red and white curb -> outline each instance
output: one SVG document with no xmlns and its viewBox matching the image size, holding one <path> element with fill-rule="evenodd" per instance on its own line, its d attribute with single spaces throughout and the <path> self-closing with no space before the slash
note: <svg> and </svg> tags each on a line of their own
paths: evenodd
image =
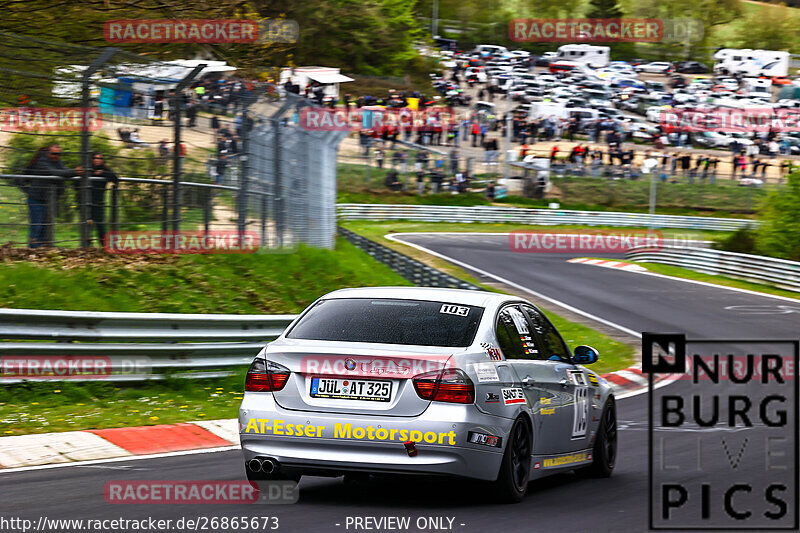
<svg viewBox="0 0 800 533">
<path fill-rule="evenodd" d="M 31 466 L 157 454 L 212 448 L 227 447 L 239 444 L 239 428 L 237 419 L 227 419 L 162 425 L 63 432 L 2 437 L 0 441 L 0 470 L 5 469 Z"/>
<path fill-rule="evenodd" d="M 567 260 L 567 262 L 574 263 L 579 263 L 608 268 L 612 268 L 630 271 L 641 272 L 646 272 L 647 269 L 637 264 L 618 261 L 587 258 L 574 258 Z"/>
<path fill-rule="evenodd" d="M 601 375 L 601 377 L 607 381 L 617 396 L 624 394 L 627 396 L 647 391 L 649 380 L 648 374 L 643 374 L 640 363 L 631 367 L 611 373 Z M 654 380 L 654 384 L 663 382 L 672 377 L 667 374 L 660 374 Z"/>
<path fill-rule="evenodd" d="M 239 445 L 239 427 L 237 418 L 150 426 L 88 430 L 0 437 L 0 470 L 88 461 L 174 453 L 193 450 L 214 449 Z M 648 386 L 648 378 L 641 370 L 641 364 L 629 368 L 600 376 L 613 388 L 616 397 L 629 396 L 645 392 Z M 662 376 L 656 381 L 663 381 L 666 377 Z"/>
</svg>

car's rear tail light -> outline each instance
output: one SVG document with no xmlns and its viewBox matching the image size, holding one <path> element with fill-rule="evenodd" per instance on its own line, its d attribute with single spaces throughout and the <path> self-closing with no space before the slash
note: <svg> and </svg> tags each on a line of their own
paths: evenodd
<svg viewBox="0 0 800 533">
<path fill-rule="evenodd" d="M 251 365 L 246 376 L 245 391 L 257 392 L 280 391 L 285 385 L 291 372 L 288 368 L 273 362 L 258 358 L 256 358 Z"/>
<path fill-rule="evenodd" d="M 434 371 L 418 375 L 413 378 L 413 384 L 420 398 L 432 401 L 469 404 L 474 403 L 475 397 L 474 384 L 461 369 L 445 369 L 441 371 Z"/>
</svg>

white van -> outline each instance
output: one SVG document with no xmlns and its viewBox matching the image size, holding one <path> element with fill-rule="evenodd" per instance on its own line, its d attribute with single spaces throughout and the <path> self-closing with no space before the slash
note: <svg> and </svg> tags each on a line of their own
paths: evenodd
<svg viewBox="0 0 800 533">
<path fill-rule="evenodd" d="M 779 51 L 744 49 L 721 49 L 714 54 L 715 63 L 714 72 L 718 74 L 740 74 L 746 76 L 766 76 L 771 77 L 788 75 L 790 56 L 789 52 Z"/>
<path fill-rule="evenodd" d="M 560 61 L 568 61 L 585 64 L 591 67 L 599 68 L 608 66 L 610 57 L 610 48 L 607 46 L 597 46 L 586 44 L 571 44 L 559 47 L 557 58 Z"/>
<path fill-rule="evenodd" d="M 564 119 L 570 118 L 569 111 L 577 108 L 566 108 L 563 104 L 548 102 L 533 102 L 530 106 L 529 118 L 547 118 L 553 116 Z"/>
</svg>

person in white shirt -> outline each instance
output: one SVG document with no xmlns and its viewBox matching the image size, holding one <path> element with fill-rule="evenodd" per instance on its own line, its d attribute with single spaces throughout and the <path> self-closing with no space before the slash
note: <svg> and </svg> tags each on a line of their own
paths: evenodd
<svg viewBox="0 0 800 533">
<path fill-rule="evenodd" d="M 777 141 L 773 139 L 773 140 L 768 143 L 768 149 L 771 160 L 775 158 L 780 149 L 780 147 Z"/>
<path fill-rule="evenodd" d="M 654 170 L 658 165 L 658 154 L 652 155 L 648 152 L 647 152 L 643 161 L 641 165 L 641 173 L 645 176 L 649 176 Z"/>
</svg>

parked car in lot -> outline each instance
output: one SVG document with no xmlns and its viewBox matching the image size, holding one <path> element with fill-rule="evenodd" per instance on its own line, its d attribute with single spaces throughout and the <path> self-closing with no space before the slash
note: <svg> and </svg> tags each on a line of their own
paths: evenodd
<svg viewBox="0 0 800 533">
<path fill-rule="evenodd" d="M 702 63 L 695 61 L 681 61 L 676 64 L 675 70 L 680 73 L 687 73 L 704 74 L 710 72 L 710 69 Z"/>
<path fill-rule="evenodd" d="M 669 86 L 674 89 L 687 87 L 686 79 L 679 75 L 675 74 L 670 77 Z"/>
<path fill-rule="evenodd" d="M 548 70 L 553 74 L 561 72 L 562 73 L 570 73 L 574 71 L 581 71 L 587 68 L 584 64 L 570 61 L 556 61 L 548 64 Z"/>
<path fill-rule="evenodd" d="M 546 67 L 552 62 L 557 60 L 558 52 L 545 52 L 535 60 L 535 66 Z"/>
<path fill-rule="evenodd" d="M 665 62 L 652 62 L 649 63 L 638 65 L 634 67 L 637 72 L 641 72 L 657 74 L 666 74 L 673 71 L 673 67 L 671 63 Z"/>
<path fill-rule="evenodd" d="M 597 350 L 581 344 L 571 352 L 558 331 L 536 306 L 518 297 L 488 292 L 432 288 L 387 287 L 338 290 L 314 302 L 273 342 L 260 351 L 248 369 L 238 423 L 245 470 L 248 480 L 298 479 L 304 475 L 335 477 L 352 474 L 433 474 L 480 480 L 493 484 L 486 493 L 506 502 L 521 502 L 532 479 L 579 469 L 600 477 L 610 477 L 617 458 L 617 426 L 614 392 L 604 379 L 584 366 L 598 361 Z"/>
<path fill-rule="evenodd" d="M 733 142 L 733 138 L 722 134 L 718 132 L 706 131 L 708 132 L 698 132 L 694 133 L 693 138 L 694 143 L 701 147 L 710 148 L 727 148 Z"/>
<path fill-rule="evenodd" d="M 721 85 L 730 90 L 735 91 L 739 89 L 739 81 L 734 78 L 730 78 L 722 77 L 717 79 L 717 85 Z"/>
<path fill-rule="evenodd" d="M 709 131 L 704 132 L 697 132 L 693 134 L 694 143 L 702 147 L 715 148 L 728 148 L 735 140 L 742 146 L 748 146 L 753 144 L 753 141 L 744 134 L 733 134 L 721 132 Z"/>
</svg>

